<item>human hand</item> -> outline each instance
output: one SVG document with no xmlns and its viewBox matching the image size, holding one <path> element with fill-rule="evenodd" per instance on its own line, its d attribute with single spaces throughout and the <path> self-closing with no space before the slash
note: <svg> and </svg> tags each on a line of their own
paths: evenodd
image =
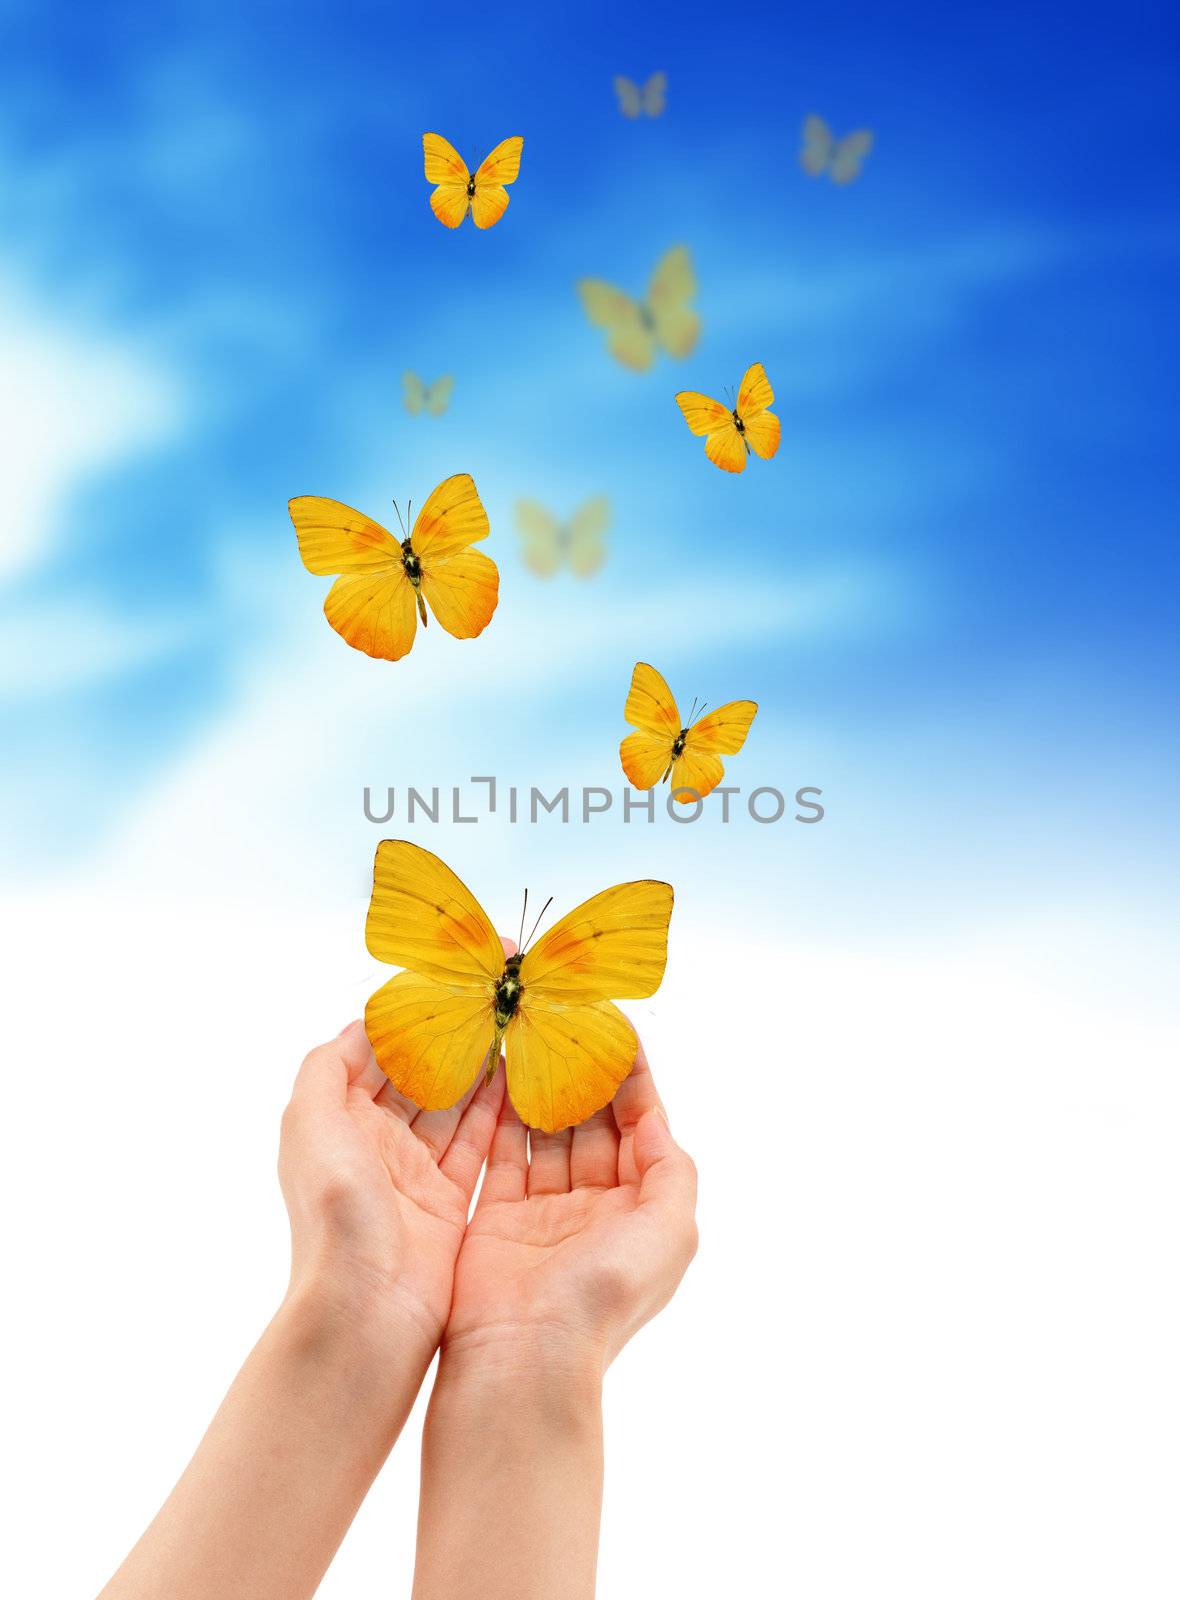
<svg viewBox="0 0 1180 1600">
<path fill-rule="evenodd" d="M 505 1095 L 478 1204 L 466 1232 L 456 1266 L 452 1305 L 444 1339 L 443 1360 L 453 1370 L 460 1362 L 518 1364 L 537 1376 L 539 1362 L 598 1377 L 634 1332 L 665 1306 L 697 1249 L 695 1165 L 673 1140 L 639 1039 L 635 1064 L 610 1105 L 574 1129 L 551 1135 L 525 1129 Z"/>
<path fill-rule="evenodd" d="M 330 1307 L 333 1315 L 388 1318 L 421 1339 L 423 1372 L 439 1342 L 451 1303 L 453 1273 L 473 1192 L 494 1134 L 503 1090 L 502 1073 L 487 1087 L 480 1079 L 453 1109 L 425 1112 L 396 1092 L 379 1068 L 359 1020 L 305 1058 L 282 1122 L 279 1174 L 292 1228 L 291 1296 L 308 1296 Z"/>
</svg>

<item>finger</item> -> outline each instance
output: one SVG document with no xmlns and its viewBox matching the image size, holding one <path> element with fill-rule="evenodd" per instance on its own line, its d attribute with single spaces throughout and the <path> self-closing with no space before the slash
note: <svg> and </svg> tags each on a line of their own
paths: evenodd
<svg viewBox="0 0 1180 1600">
<path fill-rule="evenodd" d="M 336 1042 L 341 1049 L 348 1073 L 349 1086 L 365 1092 L 373 1099 L 388 1085 L 388 1080 L 378 1064 L 370 1044 L 363 1020 L 358 1019 L 343 1029 Z"/>
<path fill-rule="evenodd" d="M 547 1133 L 530 1128 L 530 1161 L 527 1191 L 529 1198 L 550 1194 L 568 1193 L 570 1189 L 570 1157 L 572 1141 L 572 1129 L 565 1129 L 555 1133 Z"/>
<path fill-rule="evenodd" d="M 500 939 L 506 959 L 516 953 L 517 947 L 516 941 L 500 935 Z"/>
<path fill-rule="evenodd" d="M 520 1202 L 526 1198 L 528 1171 L 528 1133 L 506 1093 L 502 1100 L 498 1121 L 489 1152 L 487 1168 L 477 1204 L 477 1210 L 487 1202 Z"/>
<path fill-rule="evenodd" d="M 482 1073 L 478 1088 L 463 1115 L 452 1139 L 439 1163 L 440 1171 L 458 1186 L 469 1203 L 490 1148 L 497 1128 L 500 1109 L 504 1096 L 504 1075 L 498 1068 L 490 1086 Z"/>
<path fill-rule="evenodd" d="M 695 1225 L 692 1221 L 696 1201 L 697 1177 L 695 1165 L 687 1153 L 680 1148 L 671 1134 L 665 1114 L 660 1108 L 653 1108 L 642 1117 L 635 1130 L 633 1151 L 640 1183 L 639 1204 L 644 1207 L 653 1206 L 679 1219 L 682 1230 L 693 1233 L 695 1249 Z"/>
<path fill-rule="evenodd" d="M 570 1156 L 570 1182 L 572 1188 L 606 1188 L 615 1186 L 618 1180 L 619 1135 L 612 1108 L 608 1105 L 574 1128 Z"/>
<path fill-rule="evenodd" d="M 436 1161 L 440 1160 L 448 1148 L 468 1107 L 485 1077 L 482 1066 L 480 1072 L 460 1099 L 452 1106 L 444 1109 L 427 1111 L 417 1110 L 411 1124 L 412 1131 L 431 1152 Z"/>
<path fill-rule="evenodd" d="M 637 1054 L 632 1070 L 617 1092 L 612 1106 L 620 1137 L 618 1165 L 618 1183 L 638 1183 L 638 1174 L 633 1152 L 633 1138 L 636 1127 L 646 1112 L 662 1106 L 641 1041 L 637 1040 Z"/>
<path fill-rule="evenodd" d="M 359 1072 L 364 1053 L 371 1054 L 361 1023 L 354 1022 L 347 1025 L 335 1039 L 311 1050 L 301 1064 L 292 1092 L 292 1104 L 315 1105 L 321 1109 L 342 1106 L 354 1074 Z M 356 1037 L 358 1028 L 363 1039 L 363 1050 Z"/>
</svg>

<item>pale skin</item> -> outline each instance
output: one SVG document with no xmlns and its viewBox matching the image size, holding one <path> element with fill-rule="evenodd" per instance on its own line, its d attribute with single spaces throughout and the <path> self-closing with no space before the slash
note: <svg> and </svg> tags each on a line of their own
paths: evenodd
<svg viewBox="0 0 1180 1600">
<path fill-rule="evenodd" d="M 441 1356 L 424 1432 L 414 1600 L 588 1600 L 593 1595 L 602 1486 L 601 1390 L 604 1371 L 633 1333 L 669 1300 L 695 1251 L 695 1169 L 671 1134 L 642 1050 L 611 1105 L 571 1132 L 530 1137 L 505 1097 L 502 1069 L 448 1111 L 422 1112 L 395 1092 L 372 1057 L 361 1023 L 306 1057 L 283 1119 L 279 1169 L 292 1232 L 292 1271 L 284 1300 L 236 1379 L 183 1476 L 99 1600 L 293 1600 L 313 1595 L 373 1479 L 396 1441 L 436 1349 Z M 486 1163 L 486 1178 L 469 1221 L 470 1202 Z"/>
</svg>

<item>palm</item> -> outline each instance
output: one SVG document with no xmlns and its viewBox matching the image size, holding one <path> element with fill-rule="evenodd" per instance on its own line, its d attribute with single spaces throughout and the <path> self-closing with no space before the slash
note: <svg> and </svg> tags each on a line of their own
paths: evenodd
<svg viewBox="0 0 1180 1600">
<path fill-rule="evenodd" d="M 395 1091 L 375 1062 L 361 1024 L 353 1024 L 333 1044 L 311 1053 L 304 1065 L 285 1122 L 280 1172 L 293 1223 L 294 1271 L 325 1265 L 333 1280 L 347 1291 L 359 1286 L 396 1299 L 434 1342 L 440 1336 L 450 1308 L 452 1277 L 472 1195 L 497 1119 L 502 1084 L 475 1087 L 459 1104 L 445 1111 L 423 1112 Z"/>
<path fill-rule="evenodd" d="M 649 1114 L 660 1106 L 641 1047 L 634 1067 L 610 1105 L 574 1129 L 551 1135 L 527 1132 L 506 1099 L 491 1148 L 481 1193 L 456 1262 L 447 1345 L 478 1347 L 487 1340 L 537 1332 L 589 1344 L 608 1362 L 631 1332 L 663 1304 L 695 1248 L 691 1198 L 691 1163 L 677 1151 L 680 1162 L 667 1161 L 662 1176 L 654 1169 L 668 1135 L 654 1137 Z"/>
<path fill-rule="evenodd" d="M 624 1258 L 637 1204 L 638 1184 L 617 1185 L 607 1190 L 585 1188 L 519 1200 L 490 1200 L 480 1205 L 468 1227 L 456 1267 L 448 1337 L 466 1337 L 482 1327 L 537 1325 L 569 1326 L 577 1322 L 587 1291 L 596 1292 Z"/>
</svg>

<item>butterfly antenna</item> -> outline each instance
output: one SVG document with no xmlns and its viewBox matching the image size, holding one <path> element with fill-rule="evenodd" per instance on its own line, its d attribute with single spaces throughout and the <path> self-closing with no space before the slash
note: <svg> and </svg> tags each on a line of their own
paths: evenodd
<svg viewBox="0 0 1180 1600">
<path fill-rule="evenodd" d="M 703 716 L 704 713 L 707 707 L 708 701 L 702 701 L 697 712 L 697 717 Z"/>
<path fill-rule="evenodd" d="M 524 892 L 524 896 L 520 926 L 520 930 L 517 943 L 517 950 L 519 954 L 522 950 L 524 925 L 527 909 L 527 903 L 528 891 L 526 886 Z"/>
<path fill-rule="evenodd" d="M 694 697 L 688 721 L 690 726 L 695 721 L 696 717 L 696 712 L 697 700 L 695 696 Z"/>
<path fill-rule="evenodd" d="M 552 901 L 551 895 L 543 907 L 537 918 L 525 944 L 525 948 L 531 943 L 541 920 Z"/>
<path fill-rule="evenodd" d="M 407 506 L 406 519 L 407 525 L 412 526 L 411 516 L 412 504 L 412 500 L 407 500 Z"/>
<path fill-rule="evenodd" d="M 399 508 L 395 499 L 393 503 L 396 514 L 403 533 L 404 538 L 406 534 L 406 526 L 403 520 Z"/>
</svg>

